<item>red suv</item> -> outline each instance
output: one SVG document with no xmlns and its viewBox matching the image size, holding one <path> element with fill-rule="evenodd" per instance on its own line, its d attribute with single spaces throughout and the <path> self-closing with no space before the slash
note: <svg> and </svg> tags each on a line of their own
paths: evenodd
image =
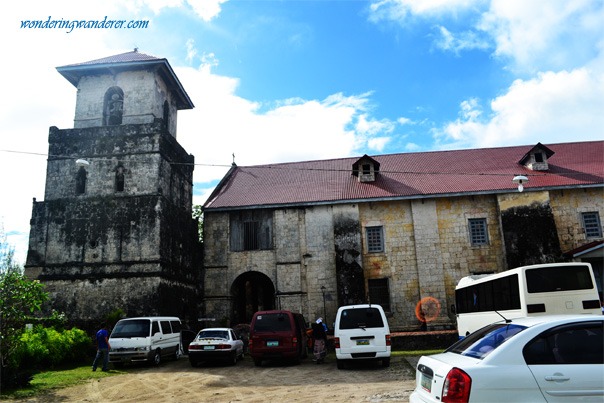
<svg viewBox="0 0 604 403">
<path fill-rule="evenodd" d="M 307 356 L 307 344 L 306 323 L 302 315 L 285 310 L 273 310 L 269 311 L 260 311 L 255 313 L 252 319 L 250 330 L 249 345 L 249 353 L 253 360 L 256 366 L 261 366 L 263 360 L 277 359 L 280 360 L 290 360 L 297 364 Z"/>
</svg>

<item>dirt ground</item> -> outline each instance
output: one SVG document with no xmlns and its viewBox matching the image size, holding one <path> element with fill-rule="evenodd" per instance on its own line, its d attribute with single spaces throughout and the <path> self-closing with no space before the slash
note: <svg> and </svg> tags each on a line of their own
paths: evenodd
<svg viewBox="0 0 604 403">
<path fill-rule="evenodd" d="M 87 381 L 80 385 L 54 391 L 47 395 L 23 401 L 32 402 L 207 402 L 407 402 L 414 385 L 414 364 L 404 357 L 393 357 L 390 368 L 383 368 L 379 365 L 354 365 L 342 370 L 336 368 L 335 355 L 332 351 L 327 357 L 325 363 L 317 365 L 309 357 L 299 365 L 265 362 L 256 368 L 248 355 L 234 366 L 223 364 L 203 364 L 194 368 L 190 366 L 187 357 L 181 357 L 178 361 L 164 362 L 160 367 L 126 367 L 128 374 Z"/>
</svg>

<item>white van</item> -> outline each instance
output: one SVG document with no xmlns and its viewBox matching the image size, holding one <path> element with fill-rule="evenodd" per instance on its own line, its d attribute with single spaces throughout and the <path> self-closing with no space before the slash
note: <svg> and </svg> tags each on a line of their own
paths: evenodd
<svg viewBox="0 0 604 403">
<path fill-rule="evenodd" d="M 391 336 L 386 316 L 381 306 L 374 304 L 358 304 L 339 307 L 336 317 L 334 332 L 334 342 L 338 369 L 343 369 L 347 360 L 380 360 L 383 367 L 388 367 L 390 363 L 391 349 Z"/>
<path fill-rule="evenodd" d="M 108 360 L 116 366 L 131 362 L 150 362 L 157 365 L 165 358 L 179 359 L 181 352 L 181 323 L 179 317 L 138 317 L 123 319 L 117 322 L 111 333 L 109 341 L 111 347 Z"/>
</svg>

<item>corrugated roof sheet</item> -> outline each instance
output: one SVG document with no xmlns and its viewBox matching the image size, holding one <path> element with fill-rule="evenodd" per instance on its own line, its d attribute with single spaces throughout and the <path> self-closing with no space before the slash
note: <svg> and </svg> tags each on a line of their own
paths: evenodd
<svg viewBox="0 0 604 403">
<path fill-rule="evenodd" d="M 546 145 L 554 154 L 548 159 L 549 171 L 532 171 L 517 163 L 535 145 L 509 147 L 380 155 L 371 157 L 381 164 L 375 181 L 361 183 L 352 173 L 352 166 L 360 157 L 240 167 L 236 166 L 230 171 L 205 204 L 205 209 L 226 209 L 303 204 L 330 203 L 349 201 L 446 196 L 447 195 L 507 192 L 516 191 L 517 185 L 512 182 L 514 175 L 525 175 L 530 179 L 524 190 L 604 185 L 604 141 L 594 141 Z"/>
</svg>

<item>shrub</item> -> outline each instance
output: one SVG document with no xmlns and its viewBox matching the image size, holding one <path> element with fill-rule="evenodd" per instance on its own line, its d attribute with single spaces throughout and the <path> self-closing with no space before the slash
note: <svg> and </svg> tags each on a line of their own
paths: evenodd
<svg viewBox="0 0 604 403">
<path fill-rule="evenodd" d="M 43 369 L 54 368 L 60 365 L 83 362 L 88 358 L 92 345 L 91 339 L 86 334 L 83 330 L 75 328 L 68 330 L 57 331 L 55 328 L 47 328 L 40 326 L 36 326 L 33 330 L 24 332 L 19 340 L 16 355 L 20 369 Z"/>
</svg>

